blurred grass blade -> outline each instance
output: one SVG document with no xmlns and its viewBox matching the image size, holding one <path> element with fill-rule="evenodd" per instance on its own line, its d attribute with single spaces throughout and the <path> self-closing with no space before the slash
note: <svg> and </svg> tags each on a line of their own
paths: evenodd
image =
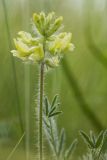
<svg viewBox="0 0 107 160">
<path fill-rule="evenodd" d="M 101 63 L 103 67 L 107 69 L 107 58 L 105 57 L 100 49 L 99 47 L 98 49 L 98 47 L 95 43 L 93 39 L 91 34 L 92 34 L 90 30 L 91 27 L 90 26 L 89 22 L 86 23 L 85 33 L 87 45 L 89 49 L 90 50 L 92 55 Z"/>
<path fill-rule="evenodd" d="M 6 160 L 10 160 L 16 150 L 21 142 L 25 135 L 25 131 L 23 134 L 13 149 Z"/>
<path fill-rule="evenodd" d="M 71 67 L 69 67 L 66 61 L 66 59 L 65 59 L 61 62 L 63 62 L 63 70 L 67 78 L 70 85 L 73 90 L 75 97 L 76 98 L 78 103 L 82 110 L 91 122 L 92 124 L 93 125 L 94 125 L 96 129 L 100 131 L 101 130 L 105 128 L 103 126 L 97 117 L 90 108 L 90 107 L 86 102 L 82 92 L 74 75 L 72 72 Z"/>
<path fill-rule="evenodd" d="M 91 30 L 92 28 L 91 24 L 92 16 L 90 14 L 92 11 L 91 12 L 89 11 L 92 6 L 94 5 L 92 0 L 91 2 L 90 0 L 89 4 L 88 6 L 86 1 L 84 1 L 85 15 L 84 13 L 85 17 L 85 23 L 84 21 L 85 27 L 85 36 L 86 42 L 88 47 L 91 52 L 91 53 L 102 65 L 104 67 L 107 69 L 107 57 L 105 56 L 104 55 L 99 47 L 99 45 L 98 45 L 94 42 Z"/>
<path fill-rule="evenodd" d="M 6 4 L 5 0 L 2 0 L 3 9 L 4 13 L 5 21 L 7 33 L 7 35 L 9 46 L 9 51 L 11 58 L 12 65 L 13 77 L 13 83 L 15 90 L 15 94 L 17 95 L 15 95 L 17 103 L 16 105 L 17 107 L 18 116 L 21 129 L 22 133 L 24 132 L 23 123 L 22 116 L 21 115 L 21 111 L 19 97 L 18 90 L 17 81 L 15 68 L 15 64 L 12 54 L 10 53 L 11 47 L 12 49 L 11 37 L 9 25 L 8 20 L 8 16 Z"/>
</svg>

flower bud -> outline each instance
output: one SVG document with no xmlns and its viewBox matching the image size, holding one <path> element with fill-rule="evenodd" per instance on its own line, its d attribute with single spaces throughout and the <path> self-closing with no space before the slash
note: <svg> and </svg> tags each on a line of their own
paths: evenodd
<svg viewBox="0 0 107 160">
<path fill-rule="evenodd" d="M 40 14 L 40 18 L 42 25 L 44 25 L 46 18 L 46 17 L 44 12 L 41 12 Z"/>
<path fill-rule="evenodd" d="M 53 25 L 50 29 L 48 33 L 48 36 L 50 36 L 56 32 L 61 26 L 62 25 L 63 17 L 61 15 L 60 17 L 56 19 Z"/>
<path fill-rule="evenodd" d="M 40 17 L 41 16 L 35 13 L 33 15 L 33 21 L 36 27 L 36 28 L 40 34 L 42 34 L 41 29 Z"/>
<path fill-rule="evenodd" d="M 40 16 L 38 14 L 34 13 L 33 15 L 33 19 L 34 23 L 38 23 L 40 19 Z"/>
<path fill-rule="evenodd" d="M 46 18 L 46 22 L 47 26 L 50 25 L 55 16 L 55 14 L 56 13 L 52 12 L 51 13 L 50 12 Z"/>
<path fill-rule="evenodd" d="M 54 27 L 58 29 L 61 25 L 63 20 L 63 17 L 61 16 L 55 20 L 55 22 Z"/>
<path fill-rule="evenodd" d="M 60 60 L 59 59 L 57 55 L 56 57 L 48 58 L 45 60 L 46 65 L 52 68 L 60 66 L 59 65 Z"/>
</svg>

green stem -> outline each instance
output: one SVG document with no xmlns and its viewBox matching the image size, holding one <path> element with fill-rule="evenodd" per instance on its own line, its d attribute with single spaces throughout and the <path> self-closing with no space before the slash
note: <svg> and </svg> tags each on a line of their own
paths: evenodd
<svg viewBox="0 0 107 160">
<path fill-rule="evenodd" d="M 39 142 L 40 156 L 40 160 L 44 159 L 43 158 L 43 103 L 44 89 L 44 63 L 41 63 L 40 70 L 40 83 L 39 81 L 40 85 L 40 95 L 39 99 L 40 97 L 39 101 L 40 99 L 39 105 L 40 103 L 39 110 Z"/>
</svg>

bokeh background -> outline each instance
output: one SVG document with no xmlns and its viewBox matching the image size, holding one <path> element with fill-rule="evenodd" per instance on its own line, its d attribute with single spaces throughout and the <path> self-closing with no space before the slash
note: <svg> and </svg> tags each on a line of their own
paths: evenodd
<svg viewBox="0 0 107 160">
<path fill-rule="evenodd" d="M 37 97 L 38 67 L 35 65 L 24 64 L 19 60 L 12 57 L 10 50 L 13 49 L 13 39 L 19 30 L 31 31 L 31 18 L 33 13 L 43 11 L 47 12 L 55 11 L 57 15 L 62 15 L 64 19 L 65 30 L 72 32 L 73 36 L 72 41 L 75 45 L 75 50 L 71 54 L 67 54 L 59 67 L 47 73 L 45 81 L 45 92 L 51 100 L 55 93 L 60 94 L 61 106 L 63 113 L 58 122 L 59 128 L 63 127 L 66 129 L 67 139 L 67 144 L 78 136 L 79 142 L 76 153 L 76 156 L 81 156 L 84 151 L 84 147 L 79 135 L 78 132 L 82 129 L 88 133 L 92 129 L 96 134 L 101 130 L 107 127 L 107 0 L 0 0 L 0 160 L 6 160 L 9 154 L 25 131 L 28 132 L 12 156 L 10 160 L 25 160 L 27 156 L 26 151 L 27 149 L 31 154 L 31 160 L 34 156 L 35 146 L 34 134 L 35 128 L 35 98 Z"/>
</svg>

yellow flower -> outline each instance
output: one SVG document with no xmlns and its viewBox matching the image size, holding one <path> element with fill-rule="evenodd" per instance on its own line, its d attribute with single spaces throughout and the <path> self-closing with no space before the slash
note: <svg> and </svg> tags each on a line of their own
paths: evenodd
<svg viewBox="0 0 107 160">
<path fill-rule="evenodd" d="M 30 60 L 34 61 L 34 62 L 43 60 L 44 56 L 43 45 L 39 44 L 35 49 L 34 51 L 29 57 Z"/>
<path fill-rule="evenodd" d="M 55 39 L 49 43 L 49 50 L 52 54 L 63 53 L 70 51 L 72 51 L 74 48 L 74 46 L 71 42 L 72 35 L 73 34 L 64 32 L 62 33 L 61 33 L 53 38 Z"/>
<path fill-rule="evenodd" d="M 17 50 L 13 50 L 10 52 L 14 54 L 12 55 L 24 61 L 27 61 L 27 57 L 22 56 L 20 52 Z"/>
<path fill-rule="evenodd" d="M 35 62 L 42 61 L 44 57 L 43 45 L 40 43 L 39 43 L 38 39 L 32 37 L 31 34 L 26 32 L 20 31 L 18 34 L 19 37 L 16 39 L 14 39 L 14 43 L 15 43 L 16 50 L 14 50 L 10 51 L 14 54 L 12 55 L 15 56 L 23 60 L 31 60 Z"/>
<path fill-rule="evenodd" d="M 57 17 L 56 16 L 54 12 L 52 12 L 46 15 L 43 11 L 39 14 L 35 13 L 34 12 L 32 21 L 33 21 L 34 36 L 33 37 L 30 33 L 23 31 L 18 32 L 18 37 L 15 39 L 14 40 L 15 48 L 17 49 L 10 51 L 14 54 L 12 55 L 15 56 L 19 58 L 24 61 L 29 61 L 41 63 L 42 62 L 44 63 L 51 68 L 56 67 L 59 65 L 61 59 L 66 52 L 73 51 L 74 47 L 75 46 L 71 43 L 72 35 L 71 33 L 62 32 L 61 33 L 59 29 L 62 27 L 63 16 Z"/>
</svg>

